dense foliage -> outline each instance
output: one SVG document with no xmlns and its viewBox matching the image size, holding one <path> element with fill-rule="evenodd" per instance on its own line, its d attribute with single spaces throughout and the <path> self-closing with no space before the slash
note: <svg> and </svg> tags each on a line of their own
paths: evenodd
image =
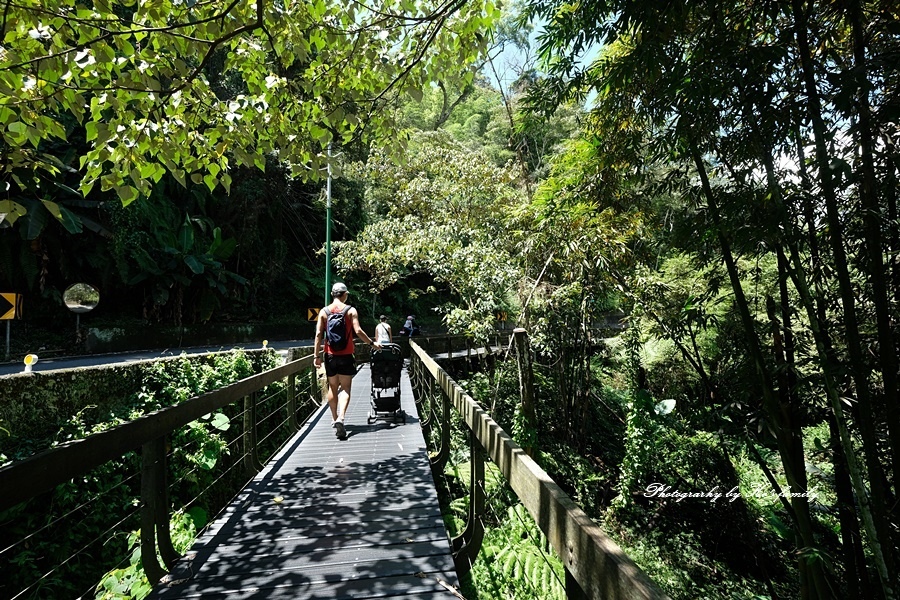
<svg viewBox="0 0 900 600">
<path fill-rule="evenodd" d="M 405 98 L 419 98 L 437 73 L 448 86 L 467 86 L 474 78 L 472 63 L 488 41 L 483 32 L 500 13 L 492 3 L 388 1 L 348 6 L 343 2 L 273 3 L 62 0 L 5 4 L 0 25 L 0 288 L 26 296 L 25 317 L 45 329 L 59 321 L 59 294 L 70 283 L 85 280 L 101 290 L 100 315 L 177 324 L 282 314 L 292 305 L 318 305 L 323 261 L 317 254 L 325 238 L 324 179 L 331 144 L 352 158 L 374 139 L 401 149 L 405 138 L 394 134 L 394 113 L 387 109 Z M 360 195 L 346 179 L 335 182 L 334 239 L 351 238 L 361 225 Z M 140 198 L 141 210 L 120 210 Z M 16 343 L 28 334 L 27 329 L 12 337 Z"/>
<path fill-rule="evenodd" d="M 83 597 L 97 587 L 97 598 L 142 598 L 151 590 L 141 567 L 138 537 L 141 459 L 139 452 L 131 452 L 118 459 L 106 463 L 79 478 L 0 514 L 4 559 L 0 568 L 0 588 L 9 598 L 28 588 L 27 597 Z M 173 450 L 169 455 L 170 494 L 174 506 L 183 507 L 172 515 L 173 541 L 180 552 L 188 548 L 197 533 L 231 498 L 248 477 L 240 470 L 229 469 L 241 456 L 229 445 L 241 431 L 240 421 L 232 422 L 243 407 L 228 407 L 177 430 L 169 441 Z M 140 389 L 132 389 L 111 411 L 98 411 L 95 406 L 87 406 L 60 425 L 51 443 L 55 445 L 108 429 L 165 406 L 169 406 L 252 375 L 259 370 L 276 367 L 277 354 L 270 351 L 254 360 L 239 351 L 197 359 L 187 358 L 149 363 L 142 370 Z M 36 534 L 24 543 L 20 542 L 30 534 Z M 274 437 L 265 451 L 271 451 Z M 271 388 L 267 397 L 276 396 Z"/>
<path fill-rule="evenodd" d="M 8 191 L 15 184 L 17 193 L 53 191 L 53 176 L 70 169 L 85 169 L 79 188 L 86 197 L 94 186 L 114 190 L 125 204 L 147 195 L 167 171 L 183 185 L 189 180 L 229 190 L 233 180 L 229 166 L 265 167 L 267 153 L 275 155 L 290 164 L 294 174 L 324 166 L 326 144 L 333 142 L 344 144 L 362 135 L 384 137 L 392 126 L 391 113 L 379 110 L 401 92 L 420 97 L 422 86 L 436 73 L 459 75 L 486 41 L 482 31 L 495 18 L 496 8 L 488 3 L 413 3 L 390 0 L 371 5 L 332 2 L 182 3 L 165 0 L 114 3 L 63 0 L 47 3 L 8 4 L 3 11 L 0 60 L 1 112 Z M 82 132 L 89 146 L 63 162 L 58 156 L 45 155 L 44 140 L 66 140 L 75 130 Z M 21 205 L 14 199 L 4 201 L 12 218 L 21 213 Z"/>
<path fill-rule="evenodd" d="M 518 29 L 510 17 L 497 22 L 491 47 L 480 29 L 498 16 L 493 6 L 445 4 L 420 13 L 420 5 L 386 3 L 383 23 L 374 9 L 323 4 L 286 7 L 302 18 L 281 19 L 274 6 L 259 4 L 261 20 L 237 7 L 227 30 L 212 18 L 187 25 L 197 38 L 180 38 L 181 6 L 154 35 L 120 29 L 135 13 L 156 19 L 154 3 L 115 13 L 108 36 L 97 33 L 94 13 L 56 18 L 82 20 L 83 42 L 43 35 L 61 23 L 36 24 L 34 9 L 17 8 L 4 23 L 6 44 L 21 44 L 17 57 L 4 45 L 1 84 L 19 91 L 17 109 L 0 103 L 11 195 L 0 207 L 17 226 L 0 231 L 0 261 L 7 284 L 52 295 L 66 277 L 99 273 L 127 298 L 139 291 L 147 318 L 206 320 L 232 297 L 252 315 L 278 307 L 265 297 L 286 290 L 299 300 L 318 286 L 320 188 L 296 179 L 300 163 L 318 172 L 327 142 L 344 142 L 338 211 L 344 242 L 337 246 L 336 267 L 393 309 L 428 307 L 451 329 L 484 340 L 499 309 L 528 330 L 534 355 L 535 405 L 523 408 L 512 369 L 466 383 L 492 412 L 673 597 L 898 597 L 900 519 L 896 473 L 900 462 L 900 328 L 900 218 L 897 211 L 900 20 L 895 3 L 882 1 L 684 2 L 528 0 Z M 515 502 L 505 497 L 488 538 L 488 561 L 501 569 L 474 572 L 486 591 L 525 596 L 553 570 L 512 558 L 528 521 L 511 525 Z M 119 56 L 129 35 L 149 39 L 134 55 L 157 50 L 171 37 L 190 63 L 163 51 L 156 75 Z M 537 24 L 541 72 L 527 59 L 512 80 L 500 78 L 500 51 L 513 45 L 529 58 L 528 23 Z M 186 124 L 171 140 L 144 133 L 150 114 L 163 129 Z M 140 190 L 147 197 L 124 210 L 105 205 L 104 185 L 127 204 Z M 195 122 L 184 120 L 188 97 L 203 103 Z M 66 81 L 97 75 L 88 91 L 73 91 Z M 694 497 L 663 497 L 650 491 L 654 483 Z M 480 48 L 483 77 L 464 72 Z M 48 61 L 48 77 L 30 73 L 35 61 Z M 105 94 L 95 86 L 109 77 L 119 85 Z M 517 581 L 506 585 L 493 578 L 504 570 Z M 453 63 L 452 76 L 425 81 Z M 708 499 L 717 491 L 734 493 L 728 501 Z M 368 144 L 388 131 L 391 143 Z M 266 177 L 237 165 L 262 166 Z M 74 147 L 57 144 L 62 130 Z M 127 168 L 107 169 L 111 157 Z M 21 175 L 36 166 L 37 181 Z M 116 116 L 101 100 L 124 109 Z"/>
<path fill-rule="evenodd" d="M 891 139 L 896 136 L 897 14 L 880 3 L 851 2 L 840 6 L 796 0 L 790 3 L 710 3 L 655 5 L 639 2 L 589 2 L 570 12 L 555 12 L 556 2 L 533 2 L 528 14 L 551 21 L 540 43 L 552 76 L 531 91 L 528 101 L 535 110 L 549 110 L 562 98 L 598 94 L 585 132 L 602 150 L 593 163 L 620 179 L 603 188 L 671 200 L 644 213 L 653 228 L 649 242 L 635 247 L 632 260 L 656 269 L 665 259 L 685 256 L 699 277 L 700 294 L 655 287 L 640 271 L 621 285 L 634 303 L 643 306 L 660 334 L 673 342 L 700 382 L 695 389 L 737 427 L 724 426 L 751 445 L 776 449 L 783 486 L 796 493 L 784 507 L 797 549 L 801 590 L 807 597 L 897 595 L 897 494 L 890 475 L 900 463 L 900 424 L 897 402 L 897 281 L 894 267 L 884 259 L 896 254 L 896 156 Z M 841 545 L 832 545 L 808 493 L 821 483 L 808 474 L 803 427 L 830 423 L 828 443 L 840 516 Z M 593 197 L 599 209 L 617 208 L 611 201 L 585 187 L 573 189 L 573 197 Z M 579 66 L 577 55 L 595 43 L 603 46 L 595 61 Z M 700 332 L 714 330 L 725 344 L 703 348 Z M 723 300 L 731 305 L 723 320 L 718 318 Z"/>
<path fill-rule="evenodd" d="M 493 253 L 511 258 L 500 270 L 488 260 L 468 277 L 473 300 L 517 311 L 553 384 L 547 389 L 563 411 L 555 420 L 538 410 L 538 422 L 556 421 L 576 463 L 594 441 L 589 416 L 602 398 L 598 386 L 610 385 L 629 399 L 621 404 L 627 424 L 616 497 L 604 518 L 626 541 L 651 536 L 663 547 L 666 532 L 694 532 L 689 554 L 717 561 L 711 572 L 731 571 L 734 580 L 710 578 L 695 570 L 661 571 L 658 553 L 639 550 L 649 571 L 661 574 L 672 594 L 699 584 L 718 596 L 741 588 L 734 561 L 719 556 L 704 532 L 705 524 L 746 524 L 745 551 L 758 561 L 744 589 L 772 595 L 896 597 L 897 520 L 893 472 L 898 461 L 897 356 L 896 204 L 897 14 L 881 3 L 697 3 L 591 2 L 576 6 L 538 0 L 528 4 L 527 16 L 548 23 L 539 40 L 547 74 L 525 85 L 525 114 L 538 122 L 571 100 L 590 102 L 580 134 L 550 158 L 548 175 L 513 203 L 498 194 L 488 204 L 502 219 L 505 236 Z M 693 494 L 755 480 L 754 492 L 741 486 L 743 512 L 701 511 L 695 520 L 666 510 L 672 500 L 635 501 L 656 480 Z M 616 306 L 628 315 L 629 334 L 611 344 L 595 329 Z M 405 256 L 426 256 L 434 241 L 406 239 Z M 464 260 L 445 254 L 434 275 L 456 268 L 464 274 Z M 501 273 L 511 283 L 504 296 L 482 283 Z M 797 562 L 787 570 L 765 557 L 793 552 Z M 478 234 L 466 233 L 468 256 L 479 256 Z M 475 332 L 472 321 L 447 319 L 449 327 Z M 461 218 L 454 233 L 483 225 Z M 673 409 L 676 416 L 660 425 L 655 414 Z M 658 454 L 677 457 L 675 464 L 656 465 Z M 604 357 L 621 357 L 604 369 Z M 767 522 L 765 531 L 748 525 Z"/>
</svg>

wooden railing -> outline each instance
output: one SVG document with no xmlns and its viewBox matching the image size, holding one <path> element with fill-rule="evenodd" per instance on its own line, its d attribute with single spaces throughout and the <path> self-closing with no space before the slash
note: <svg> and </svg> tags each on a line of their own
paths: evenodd
<svg viewBox="0 0 900 600">
<path fill-rule="evenodd" d="M 436 360 L 467 358 L 471 360 L 484 355 L 493 355 L 500 349 L 508 347 L 510 333 L 497 332 L 487 341 L 477 345 L 471 337 L 463 335 L 448 335 L 421 337 L 414 337 L 410 341 Z"/>
<path fill-rule="evenodd" d="M 488 360 L 490 354 L 508 346 L 507 337 L 476 347 L 461 337 L 443 336 L 410 340 L 410 370 L 414 393 L 427 440 L 435 430 L 439 443 L 431 462 L 435 469 L 443 469 L 450 451 L 450 408 L 456 409 L 469 430 L 472 474 L 471 498 L 466 529 L 451 542 L 459 575 L 466 573 L 478 554 L 484 532 L 481 520 L 485 510 L 484 483 L 484 456 L 490 457 L 564 563 L 568 598 L 666 598 L 649 579 L 451 377 L 422 346 L 427 344 L 436 357 Z M 234 404 L 243 405 L 240 434 L 235 441 L 242 449 L 237 464 L 250 478 L 269 458 L 259 456 L 260 437 L 257 425 L 272 415 L 259 416 L 259 393 L 271 385 L 283 381 L 285 401 L 274 410 L 283 411 L 284 420 L 273 427 L 267 424 L 268 436 L 277 433 L 282 442 L 300 428 L 301 404 L 318 406 L 322 398 L 310 354 L 284 365 L 88 437 L 62 445 L 25 460 L 0 468 L 0 513 L 83 476 L 98 466 L 140 450 L 139 500 L 141 562 L 151 584 L 159 581 L 178 557 L 171 541 L 167 446 L 174 432 L 209 414 Z M 14 597 L 38 594 L 25 588 Z M 0 548 L 4 553 L 14 546 Z"/>
<path fill-rule="evenodd" d="M 93 469 L 138 450 L 140 454 L 139 512 L 141 562 L 151 584 L 158 582 L 178 557 L 173 547 L 170 530 L 169 470 L 167 466 L 167 446 L 173 433 L 203 417 L 234 404 L 238 405 L 231 411 L 242 416 L 234 425 L 239 434 L 232 442 L 238 451 L 231 467 L 244 468 L 247 481 L 270 457 L 259 457 L 261 443 L 265 440 L 265 448 L 278 448 L 300 428 L 301 422 L 321 404 L 322 398 L 310 348 L 308 355 L 229 385 L 140 417 L 132 421 L 46 451 L 32 457 L 0 468 L 0 514 L 70 481 L 77 482 Z M 40 596 L 38 581 L 34 589 L 12 590 L 10 597 Z M 15 545 L 29 542 L 4 539 L 0 551 L 15 555 Z M 277 392 L 260 399 L 259 393 L 273 384 Z M 159 563 L 158 556 L 162 557 L 165 567 Z M 268 414 L 260 415 L 264 407 Z"/>
<path fill-rule="evenodd" d="M 484 532 L 482 521 L 485 512 L 484 471 L 485 454 L 498 468 L 515 494 L 534 519 L 564 564 L 566 575 L 566 593 L 568 598 L 615 599 L 660 599 L 666 597 L 657 587 L 605 533 L 562 490 L 547 474 L 448 374 L 414 339 L 410 344 L 412 350 L 410 369 L 413 390 L 427 440 L 435 438 L 437 447 L 432 450 L 432 468 L 441 473 L 450 455 L 451 407 L 458 412 L 469 431 L 471 480 L 468 518 L 463 532 L 451 541 L 457 571 L 461 576 L 469 571 L 479 552 Z"/>
</svg>

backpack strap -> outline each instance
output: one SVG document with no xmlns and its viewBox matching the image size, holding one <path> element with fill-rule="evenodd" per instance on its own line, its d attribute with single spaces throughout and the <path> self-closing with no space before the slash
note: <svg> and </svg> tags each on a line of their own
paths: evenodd
<svg viewBox="0 0 900 600">
<path fill-rule="evenodd" d="M 339 310 L 341 311 L 336 312 L 331 309 L 329 309 L 327 314 L 329 315 L 336 314 L 341 314 L 346 317 L 346 315 L 352 307 L 351 305 L 347 304 L 346 304 L 344 308 L 345 309 Z"/>
</svg>

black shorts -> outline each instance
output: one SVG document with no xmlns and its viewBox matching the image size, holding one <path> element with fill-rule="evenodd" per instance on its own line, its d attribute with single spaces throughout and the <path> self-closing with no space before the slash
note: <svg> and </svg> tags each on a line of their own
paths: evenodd
<svg viewBox="0 0 900 600">
<path fill-rule="evenodd" d="M 355 358 L 352 354 L 346 355 L 332 355 L 325 352 L 324 359 L 324 364 L 327 377 L 332 377 L 336 375 L 345 375 L 354 376 L 356 373 Z"/>
</svg>

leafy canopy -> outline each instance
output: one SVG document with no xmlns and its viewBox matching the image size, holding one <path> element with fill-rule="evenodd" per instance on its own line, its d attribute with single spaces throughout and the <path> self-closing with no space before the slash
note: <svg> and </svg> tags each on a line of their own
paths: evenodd
<svg viewBox="0 0 900 600">
<path fill-rule="evenodd" d="M 515 273 L 504 215 L 521 200 L 514 183 L 518 175 L 513 169 L 495 167 L 486 156 L 472 150 L 443 131 L 414 133 L 411 138 L 410 149 L 404 164 L 397 164 L 382 152 L 373 153 L 365 164 L 358 164 L 349 169 L 367 182 L 367 194 L 374 217 L 355 241 L 340 242 L 335 245 L 335 267 L 342 272 L 359 271 L 371 276 L 371 289 L 377 293 L 412 274 L 427 273 L 439 284 L 444 285 L 461 299 L 462 307 L 450 302 L 436 309 L 445 314 L 446 325 L 453 331 L 465 331 L 475 336 L 484 335 L 493 328 L 493 310 L 505 305 L 507 291 L 514 287 Z"/>
<path fill-rule="evenodd" d="M 491 2 L 379 0 L 369 3 L 325 0 L 237 2 L 182 0 L 26 0 L 5 5 L 0 26 L 0 148 L 5 190 L 25 189 L 72 167 L 82 171 L 81 192 L 87 195 L 98 182 L 103 190 L 115 190 L 124 205 L 146 195 L 168 170 L 176 179 L 230 189 L 229 168 L 237 164 L 264 168 L 267 152 L 291 164 L 294 175 L 315 176 L 324 166 L 326 145 L 362 138 L 389 138 L 393 125 L 389 111 L 380 110 L 404 93 L 420 99 L 422 87 L 436 75 L 472 80 L 468 68 L 486 44 L 483 33 L 500 13 Z M 67 164 L 44 151 L 47 140 L 67 140 L 77 132 L 86 138 L 89 148 Z M 23 207 L 9 205 L 4 213 L 22 215 Z"/>
</svg>

